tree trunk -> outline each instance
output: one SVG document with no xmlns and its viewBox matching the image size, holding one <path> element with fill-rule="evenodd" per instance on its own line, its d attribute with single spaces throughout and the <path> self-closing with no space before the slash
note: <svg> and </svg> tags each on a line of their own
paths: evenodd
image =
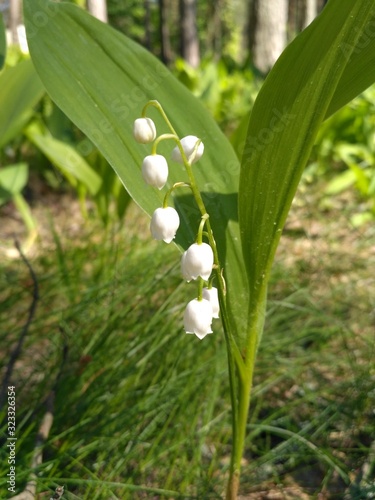
<svg viewBox="0 0 375 500">
<path fill-rule="evenodd" d="M 223 40 L 222 33 L 222 20 L 221 16 L 223 0 L 212 0 L 208 1 L 206 28 L 207 29 L 206 40 L 206 44 L 205 51 L 209 53 L 213 53 L 215 59 L 217 60 L 221 57 L 222 53 L 222 44 Z"/>
<path fill-rule="evenodd" d="M 318 11 L 317 4 L 317 0 L 305 0 L 305 14 L 304 19 L 303 28 L 307 27 L 315 18 L 317 15 Z"/>
<path fill-rule="evenodd" d="M 172 58 L 172 53 L 170 40 L 170 36 L 168 22 L 168 0 L 159 0 L 159 22 L 160 28 L 161 50 L 161 59 L 167 66 L 171 62 Z"/>
<path fill-rule="evenodd" d="M 263 74 L 267 73 L 271 68 L 285 47 L 287 42 L 288 0 L 254 0 L 254 6 L 253 15 L 256 21 L 252 38 L 253 43 L 251 48 L 254 66 Z"/>
<path fill-rule="evenodd" d="M 151 50 L 151 19 L 150 4 L 150 0 L 144 0 L 145 18 L 145 46 L 150 52 Z"/>
<path fill-rule="evenodd" d="M 108 21 L 107 9 L 106 0 L 87 0 L 87 8 L 91 15 L 92 15 L 101 21 L 107 23 Z"/>
<path fill-rule="evenodd" d="M 255 38 L 257 22 L 257 15 L 256 0 L 253 0 L 248 3 L 248 13 L 247 24 L 245 28 L 246 32 L 245 31 L 244 37 L 246 41 L 245 46 L 249 49 L 252 55 L 255 48 Z"/>
<path fill-rule="evenodd" d="M 191 66 L 195 68 L 199 66 L 200 60 L 199 42 L 196 21 L 196 10 L 197 4 L 196 0 L 180 0 L 179 7 L 180 5 L 180 19 L 181 41 L 181 55 Z"/>
<path fill-rule="evenodd" d="M 10 25 L 11 39 L 13 44 L 19 44 L 18 32 L 17 28 L 21 23 L 21 0 L 11 0 L 10 3 L 10 21 L 9 19 Z"/>
</svg>

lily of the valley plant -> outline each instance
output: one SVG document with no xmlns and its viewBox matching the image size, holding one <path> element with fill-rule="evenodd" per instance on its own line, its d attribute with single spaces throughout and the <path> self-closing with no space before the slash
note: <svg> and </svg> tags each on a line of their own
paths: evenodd
<svg viewBox="0 0 375 500">
<path fill-rule="evenodd" d="M 194 136 L 190 135 L 180 139 L 166 115 L 161 105 L 156 101 L 151 101 L 145 105 L 142 115 L 146 114 L 148 106 L 153 106 L 158 109 L 170 130 L 170 133 L 157 136 L 155 123 L 149 118 L 144 116 L 135 120 L 133 130 L 134 139 L 138 142 L 144 144 L 153 142 L 152 154 L 145 157 L 142 164 L 142 174 L 146 183 L 161 190 L 167 182 L 169 169 L 166 158 L 156 152 L 158 144 L 164 140 L 173 141 L 177 144 L 171 152 L 171 159 L 184 165 L 189 179 L 189 183 L 177 182 L 166 192 L 162 207 L 157 208 L 152 215 L 150 226 L 151 233 L 154 238 L 169 243 L 173 240 L 180 225 L 180 219 L 177 211 L 172 207 L 168 206 L 168 200 L 174 190 L 182 188 L 188 188 L 192 191 L 195 201 L 201 212 L 201 219 L 197 232 L 196 240 L 183 254 L 181 258 L 181 272 L 185 281 L 198 280 L 197 297 L 189 302 L 184 313 L 184 325 L 186 333 L 195 335 L 202 340 L 206 335 L 212 333 L 211 327 L 213 318 L 218 318 L 219 309 L 218 291 L 212 284 L 211 274 L 214 266 L 219 280 L 223 285 L 223 280 L 214 237 L 209 222 L 209 215 L 206 210 L 196 182 L 192 167 L 201 157 L 204 151 L 204 146 L 201 140 Z M 204 227 L 206 226 L 208 243 L 203 242 Z"/>
<path fill-rule="evenodd" d="M 252 109 L 247 130 L 240 128 L 234 136 L 237 154 L 209 114 L 192 94 L 178 82 L 158 60 L 141 47 L 70 3 L 47 0 L 24 0 L 24 15 L 29 47 L 34 66 L 50 96 L 99 149 L 118 175 L 131 196 L 151 217 L 150 229 L 153 237 L 171 244 L 178 233 L 178 242 L 183 251 L 181 259 L 181 275 L 187 281 L 196 281 L 196 292 L 182 314 L 185 331 L 202 339 L 216 329 L 214 318 L 221 317 L 227 347 L 232 413 L 232 453 L 226 497 L 231 500 L 237 497 L 256 353 L 262 335 L 266 308 L 267 288 L 274 256 L 289 209 L 321 124 L 328 117 L 375 81 L 375 8 L 373 0 L 329 0 L 322 12 L 286 49 L 266 79 Z M 192 210 L 191 203 L 172 203 L 177 191 L 188 190 L 196 208 Z M 171 141 L 171 157 L 167 159 L 158 152 L 159 143 Z M 166 134 L 156 135 L 160 122 L 169 129 Z M 149 116 L 150 108 L 156 108 L 159 113 Z M 203 341 L 216 342 L 214 334 Z M 180 179 L 182 164 L 185 171 L 184 181 Z M 146 190 L 145 183 L 153 187 Z"/>
</svg>

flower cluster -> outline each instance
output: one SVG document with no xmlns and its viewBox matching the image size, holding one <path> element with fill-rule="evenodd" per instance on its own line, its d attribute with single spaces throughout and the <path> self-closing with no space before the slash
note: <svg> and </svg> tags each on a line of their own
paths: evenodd
<svg viewBox="0 0 375 500">
<path fill-rule="evenodd" d="M 211 245 L 202 241 L 204 226 L 208 218 L 208 214 L 203 213 L 196 241 L 183 254 L 181 260 L 181 270 L 183 278 L 187 281 L 198 280 L 198 297 L 188 303 L 184 315 L 184 325 L 186 333 L 195 334 L 199 339 L 203 339 L 206 335 L 211 333 L 212 318 L 219 318 L 219 310 L 218 291 L 211 283 L 210 278 L 214 264 L 214 253 Z M 167 182 L 169 172 L 168 163 L 165 157 L 156 153 L 157 144 L 162 140 L 173 139 L 177 144 L 173 150 L 171 156 L 172 160 L 181 164 L 190 169 L 191 165 L 199 160 L 204 152 L 204 145 L 200 139 L 192 135 L 179 139 L 166 118 L 166 120 L 173 133 L 157 136 L 155 124 L 150 118 L 143 117 L 135 120 L 133 134 L 136 141 L 142 144 L 153 143 L 152 153 L 144 158 L 142 165 L 142 175 L 145 182 L 149 185 L 161 190 Z M 168 196 L 175 188 L 183 186 L 192 188 L 191 184 L 181 183 L 174 184 L 165 196 L 163 206 L 155 210 L 151 218 L 150 229 L 153 238 L 170 243 L 175 237 L 180 224 L 180 219 L 177 211 L 172 207 L 168 206 Z M 161 110 L 161 106 L 157 103 L 157 107 Z M 202 286 L 206 281 L 207 287 Z"/>
</svg>

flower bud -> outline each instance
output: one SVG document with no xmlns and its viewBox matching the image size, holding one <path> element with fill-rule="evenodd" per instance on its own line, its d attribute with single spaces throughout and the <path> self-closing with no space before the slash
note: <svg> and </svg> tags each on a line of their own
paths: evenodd
<svg viewBox="0 0 375 500">
<path fill-rule="evenodd" d="M 155 210 L 151 219 L 150 228 L 153 238 L 157 240 L 163 240 L 167 243 L 169 243 L 173 240 L 175 236 L 180 223 L 179 215 L 175 209 L 171 207 L 164 208 L 159 208 Z"/>
<path fill-rule="evenodd" d="M 184 317 L 184 326 L 186 333 L 190 334 L 195 334 L 199 339 L 203 339 L 206 335 L 212 333 L 211 325 L 212 321 L 212 307 L 209 301 L 205 299 L 199 300 L 195 299 L 189 302 L 185 310 Z"/>
<path fill-rule="evenodd" d="M 133 135 L 136 141 L 143 144 L 153 142 L 156 137 L 156 128 L 154 122 L 149 118 L 140 118 L 135 120 L 133 130 Z"/>
<path fill-rule="evenodd" d="M 218 292 L 217 288 L 213 287 L 209 288 L 203 288 L 202 294 L 204 299 L 208 300 L 211 304 L 213 313 L 213 318 L 219 318 L 219 312 L 220 308 L 219 307 Z"/>
<path fill-rule="evenodd" d="M 190 158 L 194 151 L 197 141 L 199 141 L 199 138 L 190 135 L 183 138 L 180 142 L 183 149 L 187 158 L 190 163 L 195 163 L 200 159 L 203 154 L 204 150 L 204 145 L 202 141 L 200 143 L 196 151 L 194 156 L 190 162 Z M 172 150 L 172 160 L 183 164 L 183 160 L 178 145 Z"/>
<path fill-rule="evenodd" d="M 163 188 L 167 181 L 168 175 L 168 165 L 166 159 L 161 155 L 156 154 L 154 155 L 150 155 L 145 157 L 143 161 L 142 168 L 142 174 L 145 181 L 148 184 L 159 189 L 159 190 Z"/>
<path fill-rule="evenodd" d="M 195 243 L 188 248 L 184 253 L 181 260 L 181 269 L 183 277 L 188 281 L 195 280 L 199 275 L 206 281 L 208 280 L 212 270 L 214 260 L 212 248 L 206 243 L 199 244 Z"/>
</svg>

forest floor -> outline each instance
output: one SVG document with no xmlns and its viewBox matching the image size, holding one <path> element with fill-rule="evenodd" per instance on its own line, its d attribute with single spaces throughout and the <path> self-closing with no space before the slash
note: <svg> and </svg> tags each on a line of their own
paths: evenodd
<svg viewBox="0 0 375 500">
<path fill-rule="evenodd" d="M 270 292 L 270 310 L 276 310 L 281 304 L 301 313 L 300 323 L 295 323 L 294 328 L 308 328 L 302 322 L 310 322 L 308 336 L 296 338 L 298 357 L 289 346 L 280 352 L 280 365 L 273 365 L 269 349 L 273 339 L 265 340 L 266 348 L 260 350 L 259 370 L 255 377 L 255 400 L 262 403 L 262 410 L 256 412 L 261 423 L 290 404 L 291 414 L 286 414 L 288 433 L 306 424 L 305 420 L 315 419 L 314 435 L 318 444 L 326 454 L 325 459 L 339 460 L 346 465 L 351 486 L 347 485 L 335 467 L 327 474 L 319 464 L 312 466 L 300 459 L 291 464 L 289 454 L 283 455 L 284 468 L 276 462 L 271 474 L 261 459 L 262 452 L 260 442 L 269 441 L 267 450 L 282 449 L 280 441 L 265 425 L 261 441 L 255 441 L 250 453 L 244 457 L 244 473 L 241 488 L 241 500 L 318 499 L 344 498 L 350 500 L 375 497 L 374 486 L 362 485 L 361 481 L 373 466 L 374 454 L 373 413 L 375 373 L 374 361 L 375 301 L 375 231 L 373 222 L 356 228 L 350 222 L 350 217 L 359 206 L 351 193 L 328 199 L 321 198 L 318 191 L 301 188 L 295 200 L 278 249 Z M 88 221 L 83 218 L 76 200 L 67 193 L 57 194 L 38 186 L 33 192 L 32 213 L 38 225 L 38 237 L 27 250 L 27 257 L 32 264 L 55 252 L 57 243 L 61 248 L 86 246 L 88 241 L 97 246 L 109 232 L 116 241 L 126 238 L 130 242 L 134 238 L 144 246 L 148 240 L 148 220 L 133 203 L 128 210 L 123 226 L 105 233 L 94 217 Z M 0 251 L 2 266 L 5 270 L 20 258 L 14 244 L 14 240 L 25 241 L 27 237 L 21 218 L 11 204 L 0 209 Z M 271 314 L 269 330 L 273 327 L 279 330 L 281 338 L 289 332 L 276 313 L 275 320 Z M 275 370 L 282 382 L 270 384 L 266 400 L 262 395 L 262 381 L 275 377 Z M 292 356 L 299 367 L 288 376 L 284 373 Z M 324 428 L 324 413 L 326 409 L 334 421 L 329 428 Z M 13 328 L 18 324 L 16 319 L 5 319 L 3 324 Z M 156 247 L 153 242 L 146 245 L 152 253 Z M 159 498 L 159 496 L 141 496 L 133 498 Z M 1 296 L 8 298 L 9 292 L 3 290 Z M 306 298 L 307 294 L 310 310 L 306 312 Z M 256 467 L 246 468 L 255 459 Z M 296 398 L 303 402 L 295 407 Z M 328 346 L 330 350 L 329 355 L 324 351 Z M 313 321 L 309 318 L 314 309 Z M 275 470 L 280 478 L 275 480 Z M 350 396 L 353 402 L 346 401 Z"/>
</svg>

